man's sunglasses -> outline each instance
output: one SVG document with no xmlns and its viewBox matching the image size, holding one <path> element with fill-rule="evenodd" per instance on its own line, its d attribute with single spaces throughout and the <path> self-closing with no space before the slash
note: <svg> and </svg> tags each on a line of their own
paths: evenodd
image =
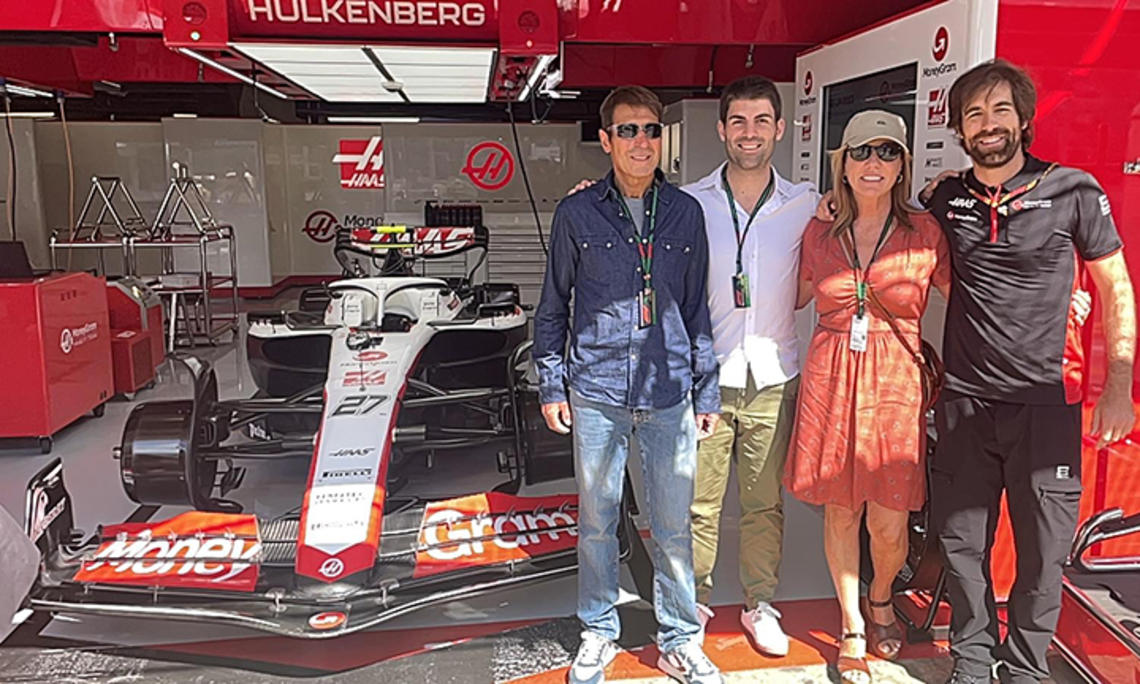
<svg viewBox="0 0 1140 684">
<path fill-rule="evenodd" d="M 639 132 L 644 130 L 647 138 L 652 139 L 657 139 L 661 137 L 663 130 L 663 125 L 660 123 L 649 123 L 641 125 L 634 123 L 624 123 L 610 126 L 617 138 L 632 139 L 636 138 Z"/>
<path fill-rule="evenodd" d="M 853 160 L 859 162 L 865 161 L 870 158 L 872 151 L 884 162 L 890 162 L 899 158 L 903 153 L 903 148 L 899 144 L 892 142 L 885 142 L 878 145 L 874 145 L 866 144 L 856 147 L 849 148 L 847 152 L 849 157 Z"/>
</svg>

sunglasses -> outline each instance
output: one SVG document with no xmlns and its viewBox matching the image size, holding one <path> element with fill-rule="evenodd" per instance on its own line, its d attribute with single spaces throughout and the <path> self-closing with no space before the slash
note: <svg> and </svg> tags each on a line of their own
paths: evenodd
<svg viewBox="0 0 1140 684">
<path fill-rule="evenodd" d="M 867 144 L 856 147 L 849 148 L 847 151 L 848 156 L 853 160 L 859 162 L 865 161 L 870 158 L 872 151 L 884 162 L 890 162 L 899 158 L 903 153 L 903 148 L 899 144 L 892 142 L 885 142 L 874 146 Z"/>
<path fill-rule="evenodd" d="M 663 124 L 659 123 L 649 123 L 641 125 L 634 123 L 624 123 L 610 126 L 617 138 L 632 139 L 636 138 L 639 132 L 643 130 L 649 139 L 657 139 L 661 137 L 663 130 Z"/>
</svg>

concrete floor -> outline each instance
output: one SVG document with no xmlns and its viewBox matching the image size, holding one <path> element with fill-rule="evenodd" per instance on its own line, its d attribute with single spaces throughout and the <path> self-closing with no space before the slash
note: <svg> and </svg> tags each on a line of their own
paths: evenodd
<svg viewBox="0 0 1140 684">
<path fill-rule="evenodd" d="M 574 620 L 575 578 L 569 578 L 453 603 L 398 619 L 378 630 L 329 642 L 308 642 L 269 637 L 239 629 L 177 623 L 65 616 L 37 621 L 20 629 L 0 649 L 0 682 L 277 682 L 297 679 L 344 682 L 505 682 L 517 677 L 541 677 L 542 672 L 567 665 L 577 644 L 577 625 Z M 62 458 L 78 526 L 90 531 L 98 524 L 123 521 L 138 507 L 125 496 L 111 449 L 118 444 L 127 415 L 138 402 L 189 396 L 189 375 L 178 363 L 164 363 L 154 388 L 140 392 L 132 401 L 112 400 L 102 418 L 84 418 L 57 434 L 52 455 L 28 451 L 0 451 L 0 505 L 22 521 L 26 481 L 55 457 Z M 820 541 L 821 516 L 810 508 L 789 499 L 779 600 L 820 599 L 832 596 Z M 234 496 L 251 511 L 269 515 L 298 505 L 309 465 L 304 459 L 256 465 Z M 429 477 L 408 486 L 447 491 L 447 481 L 462 481 L 463 491 L 475 491 L 501 481 L 492 460 L 442 457 Z M 251 396 L 256 389 L 248 372 L 243 344 L 232 342 L 193 351 L 214 364 L 222 398 Z M 736 495 L 730 494 L 722 524 L 725 529 L 713 603 L 731 605 L 741 601 L 736 565 L 738 548 Z M 941 682 L 950 666 L 945 656 L 875 664 L 876 682 Z M 837 681 L 824 664 L 772 668 L 773 662 L 731 673 L 726 681 L 816 682 Z M 652 622 L 647 607 L 632 594 L 635 585 L 627 569 L 623 575 L 627 636 L 622 642 L 635 653 L 648 646 Z M 1055 659 L 1056 683 L 1082 680 Z M 282 309 L 295 294 L 273 302 L 257 303 L 251 308 Z M 169 517 L 183 510 L 164 506 L 153 519 Z M 639 681 L 668 682 L 645 671 Z"/>
</svg>

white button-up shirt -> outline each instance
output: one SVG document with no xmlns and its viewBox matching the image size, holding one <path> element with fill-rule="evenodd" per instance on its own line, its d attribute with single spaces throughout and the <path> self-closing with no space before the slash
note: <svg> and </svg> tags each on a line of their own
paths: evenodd
<svg viewBox="0 0 1140 684">
<path fill-rule="evenodd" d="M 681 188 L 699 201 L 703 208 L 709 245 L 709 272 L 708 291 L 715 352 L 720 366 L 720 386 L 744 389 L 750 370 L 756 387 L 761 389 L 786 382 L 799 374 L 798 343 L 794 318 L 798 279 L 798 266 L 802 235 L 818 204 L 819 196 L 811 183 L 793 184 L 783 179 L 772 169 L 776 185 L 773 194 L 754 218 L 743 246 L 743 268 L 749 279 L 751 307 L 735 308 L 732 277 L 736 270 L 737 239 L 722 178 L 723 163 L 705 177 Z M 734 206 L 742 232 L 748 224 L 749 212 L 737 202 Z"/>
</svg>

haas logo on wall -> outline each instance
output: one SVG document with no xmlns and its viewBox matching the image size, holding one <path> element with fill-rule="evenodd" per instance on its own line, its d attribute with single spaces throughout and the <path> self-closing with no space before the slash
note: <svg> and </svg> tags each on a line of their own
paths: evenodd
<svg viewBox="0 0 1140 684">
<path fill-rule="evenodd" d="M 383 144 L 380 136 L 374 136 L 367 140 L 339 140 L 339 153 L 333 156 L 332 161 L 340 166 L 340 186 L 345 189 L 381 189 L 385 187 L 383 159 Z"/>
<path fill-rule="evenodd" d="M 506 186 L 513 177 L 515 163 L 513 157 L 507 148 L 498 142 L 486 141 L 478 144 L 469 151 L 465 165 L 461 172 L 468 177 L 471 182 L 481 189 L 489 191 L 496 191 Z"/>
<path fill-rule="evenodd" d="M 337 231 L 341 226 L 335 215 L 326 210 L 316 210 L 309 214 L 302 230 L 310 239 L 320 243 L 326 243 L 333 240 L 336 236 Z"/>
<path fill-rule="evenodd" d="M 928 117 L 927 126 L 933 128 L 946 126 L 948 121 L 948 92 L 946 88 L 941 88 L 930 91 L 928 110 Z"/>
<path fill-rule="evenodd" d="M 810 95 L 814 84 L 813 73 L 809 70 L 806 74 L 804 81 L 804 95 Z"/>
</svg>

